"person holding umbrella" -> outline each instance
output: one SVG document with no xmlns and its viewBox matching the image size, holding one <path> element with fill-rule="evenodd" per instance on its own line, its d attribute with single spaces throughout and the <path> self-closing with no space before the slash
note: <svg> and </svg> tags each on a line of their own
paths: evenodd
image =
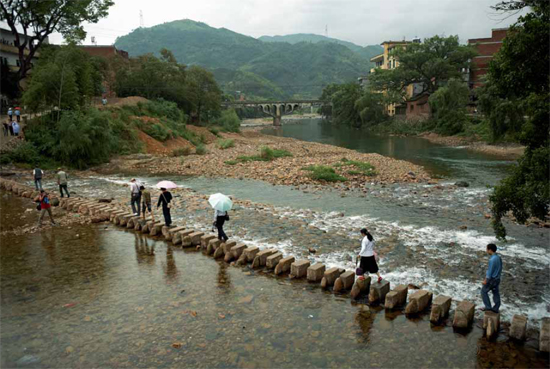
<svg viewBox="0 0 550 369">
<path fill-rule="evenodd" d="M 214 210 L 214 224 L 218 231 L 218 239 L 223 242 L 227 242 L 228 238 L 223 229 L 223 226 L 226 221 L 229 221 L 229 217 L 228 212 L 232 207 L 232 202 L 230 198 L 220 193 L 216 193 L 218 194 L 211 195 L 208 201 Z"/>
<path fill-rule="evenodd" d="M 157 205 L 158 209 L 162 203 L 162 207 L 163 215 L 165 220 L 165 224 L 168 228 L 172 224 L 171 215 L 170 211 L 171 207 L 170 203 L 172 199 L 172 195 L 167 189 L 177 188 L 176 184 L 170 181 L 161 181 L 155 186 L 161 190 L 161 193 Z"/>
</svg>

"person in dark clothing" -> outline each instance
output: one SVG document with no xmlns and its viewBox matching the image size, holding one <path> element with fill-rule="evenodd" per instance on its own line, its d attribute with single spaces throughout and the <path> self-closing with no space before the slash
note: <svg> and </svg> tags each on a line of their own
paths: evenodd
<svg viewBox="0 0 550 369">
<path fill-rule="evenodd" d="M 496 252 L 498 247 L 494 244 L 488 244 L 486 248 L 487 253 L 490 257 L 488 268 L 486 273 L 486 277 L 482 283 L 481 293 L 484 306 L 481 310 L 484 311 L 492 311 L 498 314 L 501 303 L 499 288 L 502 270 L 502 261 L 500 256 Z M 491 301 L 488 294 L 489 290 L 493 293 L 494 306 L 491 305 Z"/>
<path fill-rule="evenodd" d="M 172 197 L 171 193 L 164 188 L 161 188 L 161 192 L 162 191 L 157 204 L 157 208 L 159 208 L 161 204 L 166 226 L 170 226 L 172 223 L 170 211 L 170 203 L 172 199 Z"/>
<path fill-rule="evenodd" d="M 223 226 L 226 220 L 228 220 L 228 212 L 224 211 L 215 210 L 214 218 L 215 220 L 215 225 L 218 231 L 218 239 L 222 241 L 223 242 L 227 242 L 228 238 L 223 229 Z"/>
</svg>

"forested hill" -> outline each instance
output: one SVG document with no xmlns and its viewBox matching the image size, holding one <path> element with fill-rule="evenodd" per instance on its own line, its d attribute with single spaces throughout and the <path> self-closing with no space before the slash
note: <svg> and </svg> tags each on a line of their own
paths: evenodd
<svg viewBox="0 0 550 369">
<path fill-rule="evenodd" d="M 312 34 L 293 34 L 281 36 L 280 35 L 272 36 L 262 36 L 258 39 L 265 42 L 284 42 L 292 44 L 303 42 L 317 43 L 324 42 L 330 42 L 339 44 L 345 46 L 351 50 L 368 59 L 383 52 L 383 48 L 378 45 L 371 45 L 364 47 L 355 44 L 351 42 L 341 40 L 320 35 Z"/>
<path fill-rule="evenodd" d="M 324 86 L 331 83 L 342 83 L 354 81 L 360 76 L 368 73 L 371 64 L 368 58 L 338 43 L 332 42 L 301 42 L 292 44 L 284 42 L 266 42 L 222 28 L 217 29 L 202 23 L 189 20 L 180 20 L 148 28 L 139 28 L 127 35 L 117 38 L 115 43 L 116 47 L 128 51 L 132 57 L 150 53 L 159 54 L 160 49 L 166 48 L 172 51 L 179 62 L 189 65 L 200 65 L 213 71 L 222 89 L 226 92 L 242 91 L 249 97 L 272 98 L 283 98 L 294 97 L 317 98 L 321 93 Z"/>
</svg>

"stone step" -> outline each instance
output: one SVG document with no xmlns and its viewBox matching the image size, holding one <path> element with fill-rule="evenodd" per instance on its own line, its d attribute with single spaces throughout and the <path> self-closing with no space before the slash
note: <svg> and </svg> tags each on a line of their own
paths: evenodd
<svg viewBox="0 0 550 369">
<path fill-rule="evenodd" d="M 511 338 L 512 338 L 519 341 L 523 341 L 526 339 L 527 317 L 526 317 L 522 315 L 514 315 L 512 321 L 510 328 L 509 334 Z"/>
<path fill-rule="evenodd" d="M 353 299 L 357 299 L 361 297 L 370 291 L 371 279 L 371 277 L 365 277 L 364 279 L 358 278 L 355 281 L 350 294 Z"/>
<path fill-rule="evenodd" d="M 550 352 L 550 318 L 543 318 L 541 322 L 540 334 L 539 339 L 539 348 L 541 352 L 545 352 L 546 353 Z"/>
<path fill-rule="evenodd" d="M 213 255 L 218 248 L 220 248 L 221 242 L 222 241 L 216 238 L 215 238 L 210 240 L 208 245 L 207 248 L 207 255 Z"/>
<path fill-rule="evenodd" d="M 407 314 L 417 314 L 423 311 L 428 307 L 432 300 L 433 295 L 431 292 L 424 290 L 418 290 L 412 294 L 409 298 L 409 302 L 406 307 L 405 312 Z"/>
<path fill-rule="evenodd" d="M 384 302 L 387 294 L 390 290 L 390 282 L 384 279 L 379 282 L 371 283 L 369 297 L 369 303 L 374 304 Z"/>
<path fill-rule="evenodd" d="M 289 272 L 291 268 L 291 264 L 294 263 L 295 259 L 294 256 L 288 256 L 282 259 L 281 259 L 275 268 L 274 274 L 278 275 L 282 275 L 281 274 Z"/>
<path fill-rule="evenodd" d="M 334 285 L 335 282 L 338 277 L 345 271 L 340 268 L 334 267 L 332 267 L 325 271 L 321 281 L 321 287 L 323 288 L 327 288 Z"/>
<path fill-rule="evenodd" d="M 355 280 L 355 273 L 352 271 L 346 271 L 340 275 L 336 280 L 334 284 L 333 291 L 336 293 L 349 290 L 352 288 Z"/>
<path fill-rule="evenodd" d="M 189 235 L 189 236 L 191 239 L 191 245 L 196 246 L 200 245 L 202 236 L 204 236 L 204 233 L 202 232 L 197 231 Z"/>
<path fill-rule="evenodd" d="M 252 263 L 252 268 L 257 268 L 266 266 L 267 258 L 272 255 L 276 253 L 278 251 L 275 249 L 266 249 L 259 252 L 254 259 Z"/>
<path fill-rule="evenodd" d="M 458 304 L 456 309 L 453 321 L 453 327 L 460 329 L 465 329 L 469 327 L 473 321 L 474 317 L 475 308 L 475 304 L 468 301 L 463 301 Z"/>
<path fill-rule="evenodd" d="M 448 316 L 452 301 L 450 297 L 442 295 L 438 295 L 432 302 L 432 306 L 430 316 L 430 321 L 434 324 L 439 324 L 442 320 Z"/>
<path fill-rule="evenodd" d="M 174 236 L 177 232 L 180 232 L 186 230 L 186 227 L 184 226 L 172 226 L 166 230 L 165 236 L 165 240 L 172 242 L 172 240 Z"/>
<path fill-rule="evenodd" d="M 394 309 L 405 304 L 407 299 L 408 290 L 408 286 L 403 284 L 397 286 L 385 296 L 385 309 Z"/>
<path fill-rule="evenodd" d="M 253 246 L 252 247 L 248 247 L 248 248 L 244 250 L 243 254 L 246 258 L 246 262 L 249 263 L 253 262 L 253 261 L 257 255 L 260 251 L 259 247 Z"/>
<path fill-rule="evenodd" d="M 194 230 L 188 229 L 180 231 L 176 232 L 175 232 L 172 238 L 172 243 L 175 245 L 181 245 L 183 241 L 184 238 L 189 236 L 190 234 L 194 232 Z"/>
<path fill-rule="evenodd" d="M 277 253 L 271 255 L 267 257 L 266 262 L 266 267 L 271 270 L 271 269 L 275 269 L 275 268 L 280 261 L 283 257 L 283 255 L 281 252 L 277 252 Z"/>
<path fill-rule="evenodd" d="M 307 276 L 307 271 L 311 263 L 307 260 L 300 260 L 292 263 L 291 264 L 291 270 L 290 274 L 291 278 L 302 278 Z"/>
<path fill-rule="evenodd" d="M 326 268 L 324 264 L 320 263 L 316 263 L 308 268 L 307 271 L 307 279 L 309 282 L 313 282 L 317 283 L 321 281 L 324 275 Z"/>
<path fill-rule="evenodd" d="M 485 311 L 483 319 L 483 328 L 485 332 L 487 339 L 491 340 L 497 336 L 500 326 L 500 314 L 490 311 Z"/>
<path fill-rule="evenodd" d="M 209 235 L 203 235 L 205 236 L 201 237 L 201 248 L 203 249 L 207 249 L 208 245 L 210 241 L 217 238 L 218 237 L 212 234 L 207 234 Z"/>
</svg>

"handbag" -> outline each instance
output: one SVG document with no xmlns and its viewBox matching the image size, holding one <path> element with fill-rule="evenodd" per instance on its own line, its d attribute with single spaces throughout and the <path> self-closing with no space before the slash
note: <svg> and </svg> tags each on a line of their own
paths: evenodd
<svg viewBox="0 0 550 369">
<path fill-rule="evenodd" d="M 228 212 L 226 212 L 225 219 L 225 221 L 229 221 L 230 219 Z"/>
<path fill-rule="evenodd" d="M 41 211 L 41 203 L 39 202 L 37 202 L 36 210 L 39 211 Z"/>
<path fill-rule="evenodd" d="M 357 276 L 361 276 L 364 275 L 364 272 L 362 268 L 358 267 L 357 268 L 358 262 L 357 260 L 356 262 L 356 269 L 355 273 Z"/>
<path fill-rule="evenodd" d="M 171 209 L 171 205 L 170 204 L 166 199 L 163 193 L 160 195 L 162 195 L 166 203 L 166 207 L 167 209 Z"/>
</svg>

